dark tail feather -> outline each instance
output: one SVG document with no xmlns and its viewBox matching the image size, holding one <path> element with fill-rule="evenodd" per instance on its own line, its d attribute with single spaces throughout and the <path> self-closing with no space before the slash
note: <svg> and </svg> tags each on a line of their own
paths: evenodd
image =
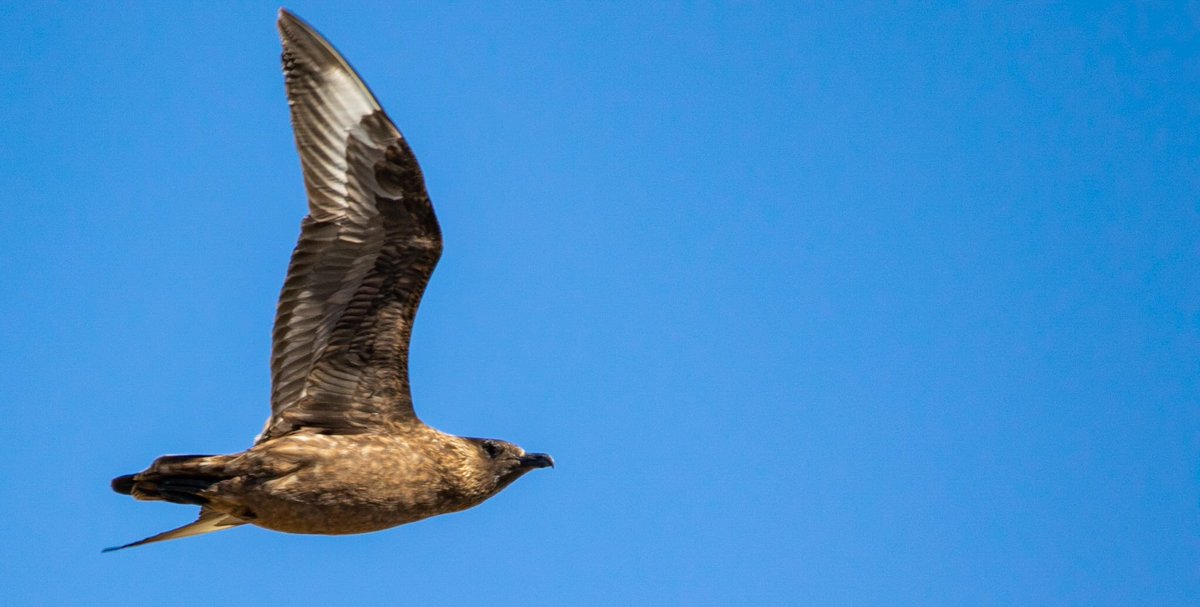
<svg viewBox="0 0 1200 607">
<path fill-rule="evenodd" d="M 198 494 L 222 479 L 218 478 L 182 477 L 168 477 L 157 482 L 156 488 L 158 496 L 167 501 L 175 503 L 202 505 L 208 504 L 208 499 Z"/>
<path fill-rule="evenodd" d="M 231 477 L 223 467 L 229 456 L 184 455 L 159 457 L 147 470 L 140 473 L 120 476 L 113 479 L 111 485 L 115 492 L 132 496 L 141 500 L 162 500 L 181 504 L 207 505 L 208 499 L 199 494 L 214 484 Z"/>
<path fill-rule="evenodd" d="M 135 483 L 134 479 L 135 475 L 130 474 L 117 477 L 113 479 L 111 485 L 113 490 L 118 493 L 125 495 L 132 495 L 133 488 Z"/>
</svg>

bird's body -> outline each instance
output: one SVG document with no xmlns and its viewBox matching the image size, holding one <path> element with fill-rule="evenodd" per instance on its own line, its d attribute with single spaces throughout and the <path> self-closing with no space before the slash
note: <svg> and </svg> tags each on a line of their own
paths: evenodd
<svg viewBox="0 0 1200 607">
<path fill-rule="evenodd" d="M 413 427 L 413 433 L 391 434 L 328 435 L 304 432 L 269 440 L 237 455 L 196 457 L 182 462 L 169 459 L 151 468 L 156 474 L 186 476 L 192 471 L 205 471 L 225 477 L 193 495 L 207 509 L 273 530 L 294 533 L 349 534 L 375 531 L 471 507 L 494 495 L 498 485 L 482 476 L 475 445 L 425 426 Z"/>
<path fill-rule="evenodd" d="M 314 29 L 282 9 L 279 20 L 288 97 L 310 205 L 280 298 L 273 335 L 271 416 L 252 448 L 238 454 L 210 456 L 163 456 L 142 472 L 115 478 L 113 490 L 145 500 L 161 500 L 202 506 L 197 522 L 123 547 L 191 536 L 245 524 L 291 533 L 348 534 L 375 531 L 478 505 L 532 469 L 554 465 L 549 455 L 525 453 L 520 447 L 503 441 L 452 436 L 422 424 L 413 410 L 407 372 L 409 340 L 420 299 L 442 251 L 441 232 L 417 162 L 410 148 L 349 64 Z"/>
</svg>

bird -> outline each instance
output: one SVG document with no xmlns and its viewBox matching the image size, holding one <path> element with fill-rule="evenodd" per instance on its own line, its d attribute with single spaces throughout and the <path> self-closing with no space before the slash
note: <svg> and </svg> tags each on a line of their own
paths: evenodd
<svg viewBox="0 0 1200 607">
<path fill-rule="evenodd" d="M 272 337 L 270 417 L 250 448 L 234 455 L 162 455 L 143 471 L 113 478 L 112 490 L 137 499 L 200 506 L 197 521 L 107 551 L 196 536 L 248 524 L 279 532 L 336 535 L 372 532 L 477 506 L 532 470 L 555 466 L 550 454 L 529 452 L 505 440 L 453 436 L 423 424 L 414 411 L 408 375 L 409 341 L 420 300 L 443 250 L 441 231 L 414 152 L 355 70 L 321 34 L 287 9 L 280 9 L 278 20 L 286 92 L 309 205 L 279 298 Z"/>
</svg>

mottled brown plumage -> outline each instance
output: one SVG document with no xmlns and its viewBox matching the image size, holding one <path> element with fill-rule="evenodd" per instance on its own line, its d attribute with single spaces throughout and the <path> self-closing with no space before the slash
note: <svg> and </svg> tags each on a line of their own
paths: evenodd
<svg viewBox="0 0 1200 607">
<path fill-rule="evenodd" d="M 143 472 L 113 479 L 113 490 L 142 499 L 201 505 L 199 521 L 119 548 L 206 533 L 245 524 L 291 533 L 344 534 L 370 532 L 478 505 L 532 469 L 554 465 L 548 454 L 530 454 L 505 441 L 456 437 L 422 424 L 413 409 L 407 371 L 409 340 L 419 301 L 442 252 L 441 232 L 415 155 L 356 73 L 328 42 L 293 14 L 281 9 L 279 19 L 286 87 L 310 207 L 279 300 L 273 336 L 271 416 L 251 449 L 231 456 L 162 456 Z"/>
</svg>

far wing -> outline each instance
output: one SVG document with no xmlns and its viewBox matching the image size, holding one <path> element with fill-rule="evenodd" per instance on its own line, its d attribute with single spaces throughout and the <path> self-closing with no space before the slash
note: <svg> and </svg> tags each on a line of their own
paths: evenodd
<svg viewBox="0 0 1200 607">
<path fill-rule="evenodd" d="M 110 552 L 158 542 L 195 536 L 231 528 L 245 524 L 245 522 L 235 517 L 202 508 L 198 520 L 194 522 L 175 529 L 160 533 L 150 537 L 120 546 L 106 548 L 101 552 Z"/>
<path fill-rule="evenodd" d="M 309 215 L 305 218 L 279 301 L 273 337 L 272 366 L 272 415 L 259 441 L 306 427 L 329 433 L 356 433 L 414 420 L 407 371 L 408 344 L 419 301 L 440 256 L 443 240 L 416 158 L 361 79 L 337 51 L 312 28 L 284 9 L 278 23 L 284 50 L 283 61 L 289 103 L 309 201 Z"/>
</svg>

